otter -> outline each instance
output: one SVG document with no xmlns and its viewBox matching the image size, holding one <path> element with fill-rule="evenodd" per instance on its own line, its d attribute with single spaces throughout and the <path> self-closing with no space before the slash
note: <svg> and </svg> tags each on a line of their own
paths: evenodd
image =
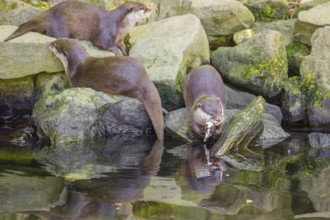
<svg viewBox="0 0 330 220">
<path fill-rule="evenodd" d="M 224 110 L 226 105 L 227 99 L 227 95 L 225 90 L 225 86 L 222 79 L 220 75 L 215 68 L 209 65 L 205 65 L 193 69 L 189 72 L 185 81 L 184 88 L 184 92 L 183 92 L 185 104 L 190 111 L 191 123 L 193 129 L 197 134 L 201 136 L 205 136 L 204 142 L 209 136 L 216 136 L 220 134 L 222 130 L 223 126 L 224 118 Z M 208 135 L 208 129 L 211 132 Z"/>
<path fill-rule="evenodd" d="M 158 139 L 163 141 L 164 137 L 164 122 L 161 101 L 159 94 L 155 86 L 149 77 L 143 65 L 137 59 L 126 56 L 118 56 L 97 58 L 89 56 L 84 48 L 80 45 L 77 39 L 62 38 L 56 40 L 50 44 L 50 50 L 62 61 L 66 73 L 71 80 L 73 87 L 87 87 L 113 95 L 122 95 L 135 98 L 141 101 L 149 115 Z"/>
<path fill-rule="evenodd" d="M 3 41 L 10 40 L 31 31 L 41 33 L 54 38 L 73 38 L 81 40 L 88 40 L 92 42 L 92 44 L 102 49 L 111 51 L 116 55 L 127 55 L 126 49 L 123 40 L 131 28 L 151 14 L 151 9 L 142 3 L 134 2 L 129 2 L 125 3 L 113 10 L 107 11 L 89 4 L 77 1 L 66 1 L 58 4 L 46 11 L 19 26 L 19 28 Z"/>
</svg>

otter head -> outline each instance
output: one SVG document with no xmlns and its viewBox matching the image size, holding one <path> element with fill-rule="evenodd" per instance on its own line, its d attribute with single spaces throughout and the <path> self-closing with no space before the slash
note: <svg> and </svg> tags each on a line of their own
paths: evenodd
<svg viewBox="0 0 330 220">
<path fill-rule="evenodd" d="M 54 41 L 49 45 L 49 49 L 60 59 L 64 67 L 66 74 L 71 77 L 74 75 L 76 66 L 88 57 L 88 55 L 85 49 L 80 45 L 78 40 L 74 39 L 65 38 L 61 38 Z"/>
<path fill-rule="evenodd" d="M 199 123 L 201 124 L 205 124 L 209 122 L 213 123 L 216 127 L 220 126 L 224 121 L 224 107 L 222 103 L 221 102 L 220 98 L 216 97 L 212 97 L 206 96 L 198 100 L 195 106 L 197 112 L 196 112 L 199 118 Z"/>
<path fill-rule="evenodd" d="M 122 5 L 119 7 L 123 7 L 126 12 L 125 18 L 127 23 L 129 27 L 132 27 L 143 20 L 151 15 L 151 8 L 146 5 L 142 3 L 136 2 L 127 2 Z"/>
</svg>

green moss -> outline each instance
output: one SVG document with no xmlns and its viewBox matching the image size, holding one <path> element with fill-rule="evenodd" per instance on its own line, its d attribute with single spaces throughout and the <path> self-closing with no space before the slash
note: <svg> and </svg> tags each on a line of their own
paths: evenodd
<svg viewBox="0 0 330 220">
<path fill-rule="evenodd" d="M 285 58 L 281 57 L 277 57 L 272 59 L 264 58 L 264 48 L 259 47 L 261 48 L 254 48 L 253 50 L 259 54 L 261 56 L 254 56 L 250 58 L 246 74 L 246 79 L 251 79 L 252 77 L 265 78 L 270 76 L 275 77 L 278 73 L 282 71 L 285 64 Z"/>
<path fill-rule="evenodd" d="M 283 4 L 285 3 L 280 3 L 268 2 L 267 3 L 263 5 L 253 6 L 253 5 L 248 8 L 252 11 L 252 12 L 257 20 L 262 20 L 266 19 L 270 20 L 281 19 L 285 18 L 287 5 Z"/>
<path fill-rule="evenodd" d="M 0 12 L 6 12 L 17 8 L 18 7 L 18 3 L 16 2 L 8 3 L 4 0 L 0 0 Z"/>
<path fill-rule="evenodd" d="M 299 42 L 294 42 L 290 44 L 287 47 L 287 51 L 288 55 L 299 53 L 303 56 L 305 56 L 309 55 L 311 50 L 310 47 L 306 46 L 306 45 Z"/>
<path fill-rule="evenodd" d="M 326 100 L 330 100 L 330 92 L 324 91 L 324 90 L 321 85 L 317 84 L 315 81 L 314 74 L 312 73 L 308 73 L 302 82 L 301 86 L 301 90 L 302 90 L 305 96 L 305 105 L 306 109 L 310 109 L 313 107 L 322 107 L 324 103 Z"/>
<path fill-rule="evenodd" d="M 221 19 L 217 17 L 213 16 L 214 17 L 211 17 L 212 22 L 218 27 L 220 27 L 224 24 L 223 23 L 227 22 L 227 19 L 223 18 Z"/>
<path fill-rule="evenodd" d="M 294 42 L 290 44 L 289 44 L 286 49 L 287 53 L 289 68 L 289 72 L 296 75 L 300 75 L 300 66 L 303 59 L 305 57 L 310 54 L 311 49 L 310 48 L 310 47 L 303 44 L 299 42 Z"/>
<path fill-rule="evenodd" d="M 47 10 L 52 7 L 51 6 L 51 5 L 43 1 L 37 1 L 36 0 L 37 4 L 31 0 L 21 0 L 24 2 L 27 4 L 28 4 L 34 7 L 38 8 L 43 11 Z"/>
</svg>

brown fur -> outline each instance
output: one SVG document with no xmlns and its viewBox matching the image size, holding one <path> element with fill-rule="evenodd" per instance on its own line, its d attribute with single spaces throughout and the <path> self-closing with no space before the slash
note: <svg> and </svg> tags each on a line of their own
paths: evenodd
<svg viewBox="0 0 330 220">
<path fill-rule="evenodd" d="M 206 122 L 211 122 L 215 124 L 215 131 L 212 132 L 219 135 L 222 130 L 223 124 L 222 124 L 224 117 L 224 110 L 226 105 L 227 97 L 224 84 L 220 75 L 215 68 L 209 65 L 206 65 L 195 68 L 189 73 L 185 82 L 184 89 L 184 99 L 186 105 L 190 111 L 191 117 L 191 124 L 194 131 L 201 136 L 204 136 L 206 131 Z"/>
<path fill-rule="evenodd" d="M 82 87 L 88 87 L 110 94 L 119 95 L 123 95 L 137 99 L 141 101 L 145 107 L 150 117 L 158 138 L 158 139 L 163 140 L 164 136 L 164 121 L 162 112 L 161 99 L 155 86 L 150 79 L 143 65 L 137 60 L 131 57 L 108 57 L 100 58 L 90 57 L 77 40 L 71 39 L 59 39 L 50 44 L 51 50 L 61 59 L 66 67 L 64 60 L 66 59 L 68 64 L 66 68 L 67 73 L 71 79 L 73 86 Z"/>
<path fill-rule="evenodd" d="M 112 51 L 117 55 L 127 55 L 123 40 L 130 28 L 131 28 L 139 21 L 143 19 L 132 18 L 132 13 L 143 13 L 144 16 L 148 16 L 151 11 L 147 6 L 142 3 L 132 2 L 128 2 L 111 11 L 107 11 L 89 4 L 77 1 L 67 1 L 58 4 L 53 7 L 21 25 L 15 32 L 5 39 L 5 41 L 15 38 L 31 31 L 41 33 L 56 38 L 61 38 L 65 37 L 91 41 L 96 46 L 102 49 Z"/>
</svg>

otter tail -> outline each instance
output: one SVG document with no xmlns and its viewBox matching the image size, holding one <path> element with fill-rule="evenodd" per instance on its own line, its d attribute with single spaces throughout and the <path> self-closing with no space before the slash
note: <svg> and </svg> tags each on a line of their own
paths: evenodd
<svg viewBox="0 0 330 220">
<path fill-rule="evenodd" d="M 31 20 L 24 23 L 14 32 L 4 40 L 4 42 L 8 41 L 12 39 L 20 36 L 26 34 L 26 33 L 31 31 L 36 32 L 42 33 L 46 30 L 45 29 L 37 20 Z"/>
<path fill-rule="evenodd" d="M 146 91 L 142 98 L 140 99 L 149 115 L 149 116 L 151 120 L 158 139 L 163 141 L 164 139 L 164 122 L 163 113 L 160 96 L 155 86 L 152 83 L 153 89 L 150 90 L 152 91 Z"/>
</svg>

